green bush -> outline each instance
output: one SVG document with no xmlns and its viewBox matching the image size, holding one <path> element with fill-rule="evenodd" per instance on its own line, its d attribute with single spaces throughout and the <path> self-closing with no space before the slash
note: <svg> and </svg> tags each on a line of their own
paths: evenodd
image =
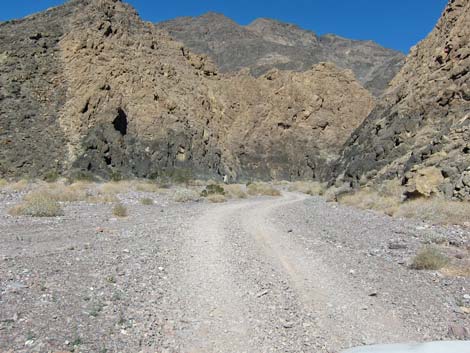
<svg viewBox="0 0 470 353">
<path fill-rule="evenodd" d="M 226 193 L 223 187 L 217 184 L 209 184 L 211 185 L 207 185 L 205 189 L 201 192 L 201 196 L 204 197 L 206 197 L 210 195 L 225 195 Z"/>
</svg>

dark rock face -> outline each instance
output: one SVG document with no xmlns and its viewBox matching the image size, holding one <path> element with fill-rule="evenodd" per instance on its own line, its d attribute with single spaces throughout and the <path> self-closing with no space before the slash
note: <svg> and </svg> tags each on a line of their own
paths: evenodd
<svg viewBox="0 0 470 353">
<path fill-rule="evenodd" d="M 386 49 L 370 41 L 355 41 L 332 35 L 318 36 L 313 32 L 301 29 L 297 26 L 268 19 L 259 19 L 245 27 L 239 25 L 222 15 L 214 13 L 209 13 L 199 17 L 183 17 L 157 24 L 157 27 L 167 30 L 175 38 L 197 53 L 209 55 L 216 63 L 221 72 L 233 72 L 247 67 L 254 76 L 259 76 L 274 68 L 285 70 L 305 71 L 309 69 L 315 64 L 322 62 L 334 62 L 339 68 L 351 69 L 361 83 L 375 95 L 380 95 L 403 65 L 404 55 L 397 51 Z"/>
<path fill-rule="evenodd" d="M 131 7 L 118 0 L 73 0 L 64 5 L 22 20 L 0 24 L 0 144 L 0 177 L 21 176 L 40 176 L 52 171 L 66 174 L 87 173 L 108 177 L 113 175 L 151 177 L 179 170 L 190 171 L 194 177 L 214 177 L 228 175 L 233 179 L 248 178 L 277 179 L 314 178 L 337 157 L 343 143 L 369 113 L 375 104 L 373 97 L 355 78 L 351 71 L 340 69 L 332 64 L 320 64 L 304 72 L 271 71 L 257 78 L 242 72 L 235 74 L 219 74 L 210 60 L 194 53 L 153 25 L 142 21 Z"/>
<path fill-rule="evenodd" d="M 441 178 L 437 178 L 433 171 L 433 182 L 439 181 L 438 190 L 448 197 L 470 200 L 470 43 L 470 3 L 466 0 L 452 0 L 449 4 L 433 32 L 411 52 L 404 67 L 392 82 L 391 87 L 368 118 L 353 134 L 346 146 L 330 178 L 337 176 L 341 179 L 356 185 L 388 179 L 399 178 L 407 187 L 417 178 L 424 178 L 428 171 L 440 170 Z"/>
</svg>

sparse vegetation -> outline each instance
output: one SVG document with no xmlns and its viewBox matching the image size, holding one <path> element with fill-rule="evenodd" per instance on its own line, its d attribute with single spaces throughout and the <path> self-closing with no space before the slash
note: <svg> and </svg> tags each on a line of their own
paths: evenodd
<svg viewBox="0 0 470 353">
<path fill-rule="evenodd" d="M 50 171 L 44 175 L 43 180 L 49 183 L 51 183 L 56 182 L 59 178 L 60 176 L 58 172 L 54 170 L 53 170 L 51 171 Z"/>
<path fill-rule="evenodd" d="M 134 188 L 135 190 L 140 192 L 155 193 L 159 192 L 161 190 L 158 184 L 149 182 L 141 181 L 137 181 L 135 182 L 134 183 Z"/>
<path fill-rule="evenodd" d="M 244 189 L 244 186 L 243 186 L 239 184 L 229 184 L 224 186 L 225 192 L 226 190 L 226 195 L 231 198 L 237 198 L 242 199 L 247 198 L 247 194 Z"/>
<path fill-rule="evenodd" d="M 173 200 L 177 202 L 186 202 L 197 201 L 201 198 L 200 197 L 198 193 L 192 190 L 188 189 L 180 189 L 176 190 L 173 196 Z"/>
<path fill-rule="evenodd" d="M 227 201 L 226 197 L 223 195 L 217 194 L 213 194 L 206 197 L 207 200 L 212 203 L 222 203 Z"/>
<path fill-rule="evenodd" d="M 144 205 L 149 206 L 154 204 L 154 200 L 150 198 L 142 198 L 140 201 L 141 204 Z"/>
<path fill-rule="evenodd" d="M 201 192 L 201 196 L 204 197 L 206 197 L 212 195 L 225 195 L 225 191 L 223 186 L 216 184 L 209 184 L 211 185 L 207 185 L 205 189 Z"/>
<path fill-rule="evenodd" d="M 123 218 L 128 216 L 128 212 L 127 208 L 121 203 L 119 203 L 115 205 L 112 210 L 113 215 L 117 217 Z"/>
<path fill-rule="evenodd" d="M 268 183 L 263 183 L 260 182 L 256 183 L 251 183 L 247 185 L 247 191 L 249 195 L 256 196 L 280 196 L 281 192 Z"/>
<path fill-rule="evenodd" d="M 431 246 L 427 246 L 420 250 L 413 260 L 411 267 L 418 270 L 438 270 L 445 266 L 449 261 L 447 257 L 440 252 L 437 248 Z"/>
<path fill-rule="evenodd" d="M 0 179 L 0 189 L 2 189 L 8 185 L 8 181 L 4 179 Z"/>
<path fill-rule="evenodd" d="M 55 217 L 63 215 L 63 211 L 60 205 L 50 194 L 42 192 L 36 192 L 38 193 L 31 194 L 26 198 L 23 203 L 14 207 L 9 211 L 10 215 L 18 216 L 22 215 L 26 216 L 39 217 Z"/>
<path fill-rule="evenodd" d="M 321 195 L 324 193 L 325 189 L 325 185 L 321 183 L 317 182 L 298 181 L 290 184 L 288 188 L 288 191 L 295 192 L 299 192 L 314 196 L 317 195 Z"/>
<path fill-rule="evenodd" d="M 470 202 L 465 202 L 453 201 L 437 198 L 426 199 L 422 198 L 405 202 L 399 206 L 394 215 L 398 217 L 403 217 L 416 218 L 430 223 L 439 224 L 447 224 L 464 225 L 468 222 L 470 222 Z"/>
</svg>

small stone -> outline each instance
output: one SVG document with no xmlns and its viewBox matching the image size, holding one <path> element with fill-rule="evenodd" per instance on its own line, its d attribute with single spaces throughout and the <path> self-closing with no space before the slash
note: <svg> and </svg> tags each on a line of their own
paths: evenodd
<svg viewBox="0 0 470 353">
<path fill-rule="evenodd" d="M 375 291 L 372 292 L 368 294 L 370 295 L 368 296 L 373 297 L 377 297 L 378 295 L 379 294 Z"/>
</svg>

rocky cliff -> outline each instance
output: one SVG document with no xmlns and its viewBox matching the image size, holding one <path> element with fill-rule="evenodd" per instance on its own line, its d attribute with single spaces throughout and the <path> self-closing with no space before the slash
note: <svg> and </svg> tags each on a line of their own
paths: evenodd
<svg viewBox="0 0 470 353">
<path fill-rule="evenodd" d="M 470 43 L 470 2 L 466 0 L 451 0 L 436 27 L 429 36 L 412 50 L 402 70 L 392 82 L 391 86 L 372 113 L 350 138 L 335 169 L 330 177 L 339 176 L 338 182 L 345 181 L 354 185 L 378 182 L 384 179 L 399 178 L 408 188 L 409 197 L 441 192 L 448 197 L 470 200 Z M 421 188 L 416 185 L 423 184 L 420 180 L 428 183 L 427 187 Z"/>
<path fill-rule="evenodd" d="M 259 19 L 246 26 L 241 26 L 223 15 L 215 13 L 209 13 L 199 17 L 183 17 L 157 24 L 157 27 L 167 30 L 172 36 L 181 41 L 189 48 L 198 53 L 209 55 L 214 61 L 222 72 L 231 72 L 246 68 L 255 76 L 259 76 L 274 68 L 285 70 L 304 71 L 310 69 L 312 65 L 322 62 L 334 62 L 339 68 L 351 69 L 359 81 L 375 95 L 380 95 L 403 65 L 404 57 L 402 53 L 384 48 L 370 41 L 359 41 L 351 40 L 332 35 L 318 36 L 313 32 L 305 30 L 293 25 L 269 19 Z"/>
<path fill-rule="evenodd" d="M 245 72 L 234 74 L 219 74 L 210 60 L 194 53 L 152 24 L 143 22 L 132 8 L 119 0 L 72 0 L 64 5 L 24 19 L 0 23 L 0 176 L 40 176 L 51 172 L 96 174 L 106 177 L 112 175 L 152 177 L 178 170 L 190 170 L 194 176 L 214 177 L 227 174 L 234 178 L 315 178 L 325 166 L 337 157 L 342 144 L 373 108 L 374 99 L 356 80 L 352 72 L 338 68 L 332 64 L 321 64 L 300 73 L 272 70 L 256 78 Z"/>
</svg>

